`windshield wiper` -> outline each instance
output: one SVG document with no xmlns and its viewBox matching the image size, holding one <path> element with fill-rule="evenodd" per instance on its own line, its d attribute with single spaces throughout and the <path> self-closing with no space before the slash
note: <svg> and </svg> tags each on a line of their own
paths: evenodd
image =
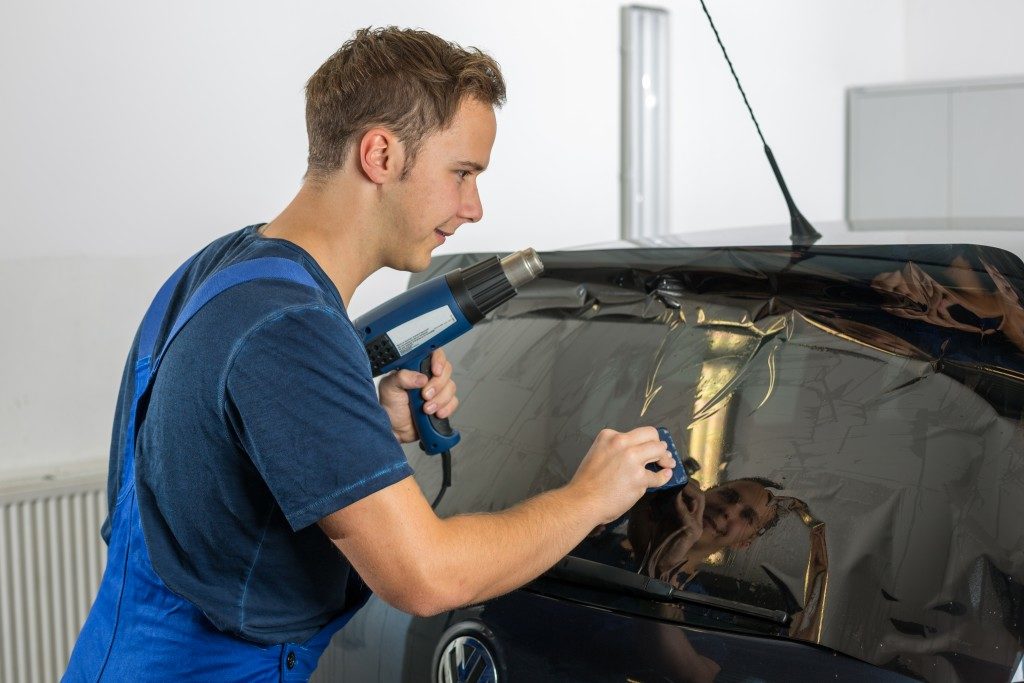
<svg viewBox="0 0 1024 683">
<path fill-rule="evenodd" d="M 566 556 L 544 574 L 545 578 L 602 589 L 607 589 L 620 593 L 624 592 L 662 602 L 691 604 L 760 619 L 784 626 L 790 622 L 790 616 L 787 612 L 759 607 L 736 601 L 680 590 L 668 583 L 654 578 L 597 562 L 573 556 Z"/>
</svg>

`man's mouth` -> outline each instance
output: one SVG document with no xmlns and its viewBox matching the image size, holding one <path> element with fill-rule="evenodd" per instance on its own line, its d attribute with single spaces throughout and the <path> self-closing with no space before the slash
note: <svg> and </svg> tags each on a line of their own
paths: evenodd
<svg viewBox="0 0 1024 683">
<path fill-rule="evenodd" d="M 443 244 L 445 242 L 446 238 L 451 237 L 453 233 L 445 233 L 439 229 L 435 229 L 434 232 L 438 240 L 439 244 Z"/>
</svg>

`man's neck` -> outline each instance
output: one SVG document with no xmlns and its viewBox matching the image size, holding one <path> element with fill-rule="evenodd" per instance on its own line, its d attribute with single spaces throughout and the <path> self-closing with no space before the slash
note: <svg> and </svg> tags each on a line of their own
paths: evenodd
<svg viewBox="0 0 1024 683">
<path fill-rule="evenodd" d="M 373 227 L 377 217 L 370 211 L 365 196 L 361 196 L 358 189 L 347 188 L 344 182 L 335 182 L 327 187 L 316 187 L 307 182 L 284 210 L 261 230 L 264 236 L 290 241 L 307 251 L 335 284 L 346 308 L 357 286 L 382 266 L 374 234 Z"/>
</svg>

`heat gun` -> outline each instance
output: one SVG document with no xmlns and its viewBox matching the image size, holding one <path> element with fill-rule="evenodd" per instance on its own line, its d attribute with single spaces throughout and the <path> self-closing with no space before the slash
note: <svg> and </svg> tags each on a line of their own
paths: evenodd
<svg viewBox="0 0 1024 683">
<path fill-rule="evenodd" d="M 354 321 L 354 327 L 362 336 L 374 377 L 398 369 L 409 369 L 431 376 L 430 357 L 433 351 L 465 333 L 490 312 L 516 295 L 518 288 L 538 277 L 543 271 L 543 264 L 534 249 L 525 249 L 500 259 L 495 256 L 463 269 L 458 269 L 428 280 L 375 308 Z M 408 391 L 422 450 L 431 455 L 445 452 L 458 443 L 460 437 L 447 420 L 423 412 L 424 401 L 420 389 Z"/>
</svg>

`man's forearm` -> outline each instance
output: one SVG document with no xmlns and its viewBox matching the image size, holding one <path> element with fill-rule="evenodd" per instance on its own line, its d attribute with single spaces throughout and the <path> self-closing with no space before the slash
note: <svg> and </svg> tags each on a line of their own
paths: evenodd
<svg viewBox="0 0 1024 683">
<path fill-rule="evenodd" d="M 596 527 L 619 517 L 649 488 L 667 483 L 674 461 L 653 427 L 641 427 L 626 433 L 602 430 L 568 485 L 530 499 L 501 513 L 464 515 L 439 520 L 410 476 L 344 507 L 320 520 L 320 525 L 374 592 L 388 603 L 410 613 L 424 616 L 495 597 L 529 582 L 558 561 Z M 657 474 L 646 469 L 646 465 L 655 461 L 663 468 Z"/>
<path fill-rule="evenodd" d="M 600 521 L 598 513 L 587 500 L 569 487 L 563 487 L 539 495 L 499 513 L 465 514 L 442 520 L 440 542 L 445 551 L 437 553 L 439 576 L 445 576 L 454 590 L 453 600 L 462 604 L 476 603 L 504 594 L 532 580 L 549 568 L 576 546 Z"/>
</svg>

